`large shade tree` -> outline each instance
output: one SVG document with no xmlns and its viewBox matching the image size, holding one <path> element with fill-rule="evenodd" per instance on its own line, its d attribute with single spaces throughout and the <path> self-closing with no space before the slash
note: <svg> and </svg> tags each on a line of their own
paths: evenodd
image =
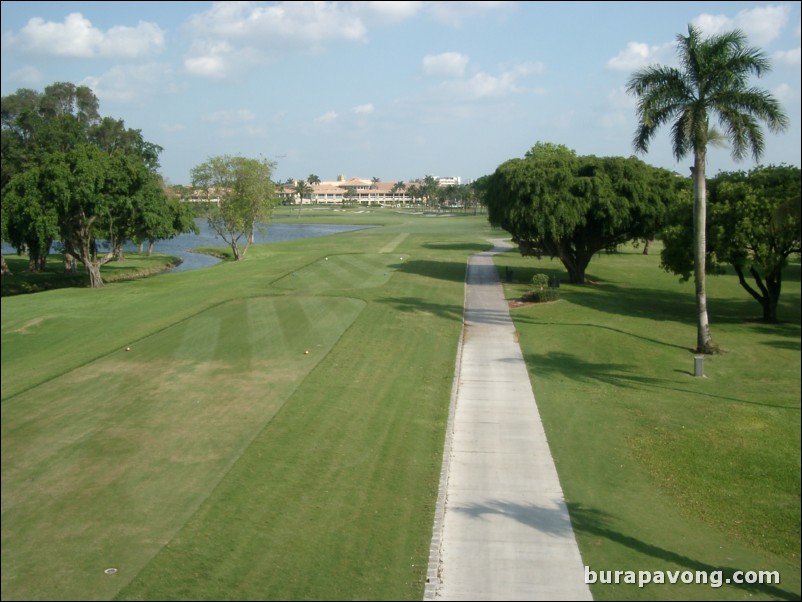
<svg viewBox="0 0 802 602">
<path fill-rule="evenodd" d="M 166 238 L 194 229 L 194 225 L 185 210 L 168 202 L 158 174 L 160 147 L 144 140 L 139 130 L 127 129 L 122 120 L 99 117 L 97 99 L 89 88 L 68 83 L 56 83 L 39 92 L 23 89 L 2 99 L 2 194 L 4 222 L 3 240 L 29 253 L 31 270 L 43 270 L 51 244 L 58 239 L 63 249 L 66 265 L 74 266 L 74 257 L 80 258 L 90 276 L 91 287 L 103 286 L 99 271 L 101 265 L 122 255 L 122 246 L 127 240 Z M 111 245 L 111 253 L 98 253 L 101 242 Z"/>
<path fill-rule="evenodd" d="M 722 273 L 727 265 L 732 267 L 745 291 L 760 304 L 764 322 L 775 322 L 782 287 L 783 271 L 791 255 L 800 253 L 800 211 L 801 177 L 800 168 L 785 165 L 754 168 L 751 172 L 722 172 L 709 181 L 706 266 L 709 273 Z M 684 206 L 663 234 L 664 247 L 661 253 L 661 263 L 663 268 L 681 276 L 683 280 L 689 279 L 693 268 L 692 240 L 693 236 L 692 214 Z"/>
<path fill-rule="evenodd" d="M 50 246 L 58 235 L 56 209 L 39 190 L 41 173 L 39 169 L 51 153 L 64 152 L 85 141 L 89 130 L 99 123 L 98 100 L 88 87 L 59 82 L 46 87 L 43 92 L 22 88 L 0 100 L 2 147 L 0 167 L 0 182 L 3 192 L 3 202 L 8 220 L 3 239 L 29 256 L 29 271 L 44 271 Z M 14 176 L 19 176 L 15 183 L 10 184 Z"/>
<path fill-rule="evenodd" d="M 509 232 L 524 256 L 548 256 L 562 261 L 572 283 L 585 283 L 587 266 L 596 252 L 613 250 L 627 241 L 653 237 L 663 226 L 668 207 L 689 193 L 686 180 L 667 170 L 650 166 L 636 158 L 581 156 L 561 144 L 538 143 L 522 158 L 510 160 L 500 165 L 487 181 L 484 198 L 488 208 L 489 222 Z"/>
<path fill-rule="evenodd" d="M 759 77 L 770 71 L 770 62 L 762 51 L 748 46 L 745 34 L 738 30 L 705 38 L 698 27 L 689 24 L 687 36 L 677 35 L 679 67 L 650 66 L 634 73 L 627 84 L 627 91 L 638 98 L 637 113 L 639 123 L 632 142 L 636 151 L 645 153 L 657 132 L 664 126 L 670 125 L 674 157 L 679 160 L 691 153 L 694 159 L 692 169 L 694 208 L 694 276 L 697 313 L 697 353 L 713 353 L 717 349 L 711 335 L 708 317 L 705 274 L 706 248 L 706 189 L 705 170 L 708 144 L 722 133 L 710 126 L 716 117 L 730 146 L 733 159 L 742 160 L 750 151 L 757 162 L 764 150 L 764 136 L 760 125 L 763 121 L 773 133 L 787 128 L 788 119 L 776 98 L 766 91 L 750 86 L 749 76 Z"/>
</svg>

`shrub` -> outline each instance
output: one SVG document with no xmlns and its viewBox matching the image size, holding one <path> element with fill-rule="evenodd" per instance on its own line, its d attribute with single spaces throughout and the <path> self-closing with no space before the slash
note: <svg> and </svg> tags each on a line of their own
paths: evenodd
<svg viewBox="0 0 802 602">
<path fill-rule="evenodd" d="M 532 281 L 533 289 L 522 296 L 521 300 L 525 302 L 533 302 L 537 303 L 542 302 L 555 301 L 560 298 L 559 290 L 548 287 L 550 280 L 548 275 L 542 273 L 538 273 L 533 276 Z"/>
</svg>

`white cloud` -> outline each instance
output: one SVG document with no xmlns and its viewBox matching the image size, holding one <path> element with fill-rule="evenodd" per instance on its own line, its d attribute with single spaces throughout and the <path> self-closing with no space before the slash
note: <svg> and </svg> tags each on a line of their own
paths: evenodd
<svg viewBox="0 0 802 602">
<path fill-rule="evenodd" d="M 286 1 L 267 4 L 254 2 L 215 2 L 209 9 L 190 18 L 186 28 L 193 41 L 184 62 L 187 71 L 198 76 L 217 77 L 231 76 L 238 69 L 244 70 L 249 65 L 277 60 L 288 54 L 322 52 L 328 44 L 368 42 L 368 25 L 393 25 L 423 14 L 437 21 L 458 26 L 463 20 L 515 5 L 511 2 L 410 2 L 390 1 L 356 2 Z"/>
<path fill-rule="evenodd" d="M 609 69 L 616 71 L 630 72 L 654 64 L 669 64 L 674 62 L 674 57 L 675 45 L 673 42 L 660 45 L 651 45 L 639 42 L 629 42 L 626 49 L 608 61 L 607 65 Z"/>
<path fill-rule="evenodd" d="M 98 76 L 91 76 L 84 79 L 81 83 L 91 88 L 100 101 L 111 101 L 129 104 L 142 102 L 151 97 L 174 91 L 172 83 L 172 71 L 168 65 L 160 63 L 149 63 L 135 66 L 117 66 Z"/>
<path fill-rule="evenodd" d="M 230 74 L 235 67 L 244 68 L 251 64 L 274 60 L 287 53 L 318 51 L 328 42 L 364 42 L 366 38 L 366 27 L 360 17 L 345 4 L 333 2 L 281 2 L 269 5 L 261 5 L 250 2 L 220 2 L 214 4 L 209 10 L 195 15 L 189 20 L 187 28 L 194 40 L 184 63 L 189 72 L 199 76 L 220 77 Z"/>
<path fill-rule="evenodd" d="M 454 95 L 456 100 L 495 98 L 501 97 L 521 91 L 517 84 L 517 76 L 511 72 L 503 73 L 499 76 L 495 76 L 482 72 L 472 75 L 471 79 L 451 83 L 448 87 L 449 91 Z"/>
<path fill-rule="evenodd" d="M 23 85 L 27 87 L 31 87 L 36 85 L 42 83 L 44 76 L 39 70 L 31 66 L 25 66 L 13 72 L 9 76 L 9 80 Z"/>
<path fill-rule="evenodd" d="M 352 111 L 357 114 L 366 114 L 373 113 L 375 109 L 373 104 L 369 103 L 365 104 L 357 105 Z"/>
<path fill-rule="evenodd" d="M 18 34 L 11 33 L 4 35 L 4 48 L 17 50 L 27 54 L 73 58 L 123 58 L 132 59 L 153 56 L 161 52 L 165 44 L 165 32 L 154 23 L 140 21 L 136 27 L 116 26 L 105 32 L 92 26 L 91 22 L 80 13 L 70 13 L 62 23 L 45 21 L 39 17 L 31 18 Z"/>
<path fill-rule="evenodd" d="M 218 43 L 195 43 L 195 50 L 199 55 L 185 58 L 184 63 L 185 68 L 190 74 L 212 78 L 223 78 L 230 74 L 230 63 L 234 53 L 232 47 L 224 42 Z"/>
<path fill-rule="evenodd" d="M 782 83 L 772 89 L 772 94 L 782 103 L 787 103 L 799 100 L 800 96 L 799 90 L 786 83 Z"/>
<path fill-rule="evenodd" d="M 469 100 L 496 99 L 522 92 L 526 89 L 520 85 L 521 80 L 532 74 L 542 73 L 545 67 L 539 62 L 529 62 L 514 65 L 496 75 L 481 71 L 476 72 L 467 78 L 452 78 L 443 82 L 440 89 L 450 98 L 457 100 Z M 543 89 L 529 89 L 528 91 L 543 95 Z"/>
<path fill-rule="evenodd" d="M 186 130 L 186 126 L 181 123 L 174 123 L 172 124 L 164 124 L 160 127 L 166 132 L 171 133 L 180 132 Z"/>
<path fill-rule="evenodd" d="M 799 47 L 794 49 L 785 51 L 778 51 L 773 54 L 774 60 L 778 63 L 792 67 L 799 67 L 801 63 L 801 54 L 802 50 Z"/>
<path fill-rule="evenodd" d="M 328 111 L 316 119 L 316 122 L 323 123 L 331 123 L 335 121 L 338 117 L 337 113 L 333 111 Z"/>
<path fill-rule="evenodd" d="M 395 23 L 403 21 L 413 17 L 420 12 L 425 3 L 418 1 L 399 1 L 384 0 L 380 1 L 354 2 L 353 6 L 355 13 L 365 17 L 366 20 L 383 24 Z"/>
<path fill-rule="evenodd" d="M 743 31 L 747 36 L 750 45 L 762 46 L 776 39 L 788 22 L 790 8 L 786 6 L 769 6 L 740 11 L 733 19 L 724 15 L 702 14 L 692 20 L 693 24 L 701 29 L 705 36 L 716 35 L 736 29 Z M 615 71 L 630 72 L 653 64 L 676 64 L 675 54 L 676 42 L 655 45 L 639 42 L 629 42 L 624 50 L 607 62 L 608 68 Z M 680 35 L 688 35 L 684 30 Z"/>
<path fill-rule="evenodd" d="M 785 5 L 781 6 L 768 6 L 742 10 L 733 19 L 722 15 L 703 14 L 693 20 L 694 24 L 700 27 L 706 35 L 720 34 L 735 29 L 739 29 L 747 35 L 750 45 L 765 46 L 776 39 L 788 22 L 790 14 L 790 6 Z"/>
<path fill-rule="evenodd" d="M 231 109 L 218 111 L 206 114 L 201 117 L 202 121 L 209 123 L 225 125 L 230 126 L 254 121 L 257 117 L 252 111 L 245 109 L 239 109 L 235 110 Z"/>
<path fill-rule="evenodd" d="M 454 52 L 448 52 L 435 55 L 428 55 L 423 57 L 423 71 L 428 76 L 460 77 L 464 74 L 466 66 L 469 61 L 469 57 L 460 53 Z"/>
<path fill-rule="evenodd" d="M 426 11 L 437 21 L 444 24 L 454 26 L 460 26 L 464 20 L 491 12 L 514 7 L 515 2 L 495 1 L 459 1 L 452 0 L 448 1 L 437 1 L 426 3 Z"/>
</svg>

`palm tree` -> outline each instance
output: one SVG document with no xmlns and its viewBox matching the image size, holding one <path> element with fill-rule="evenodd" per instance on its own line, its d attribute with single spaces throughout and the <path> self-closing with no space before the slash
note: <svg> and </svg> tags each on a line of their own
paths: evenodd
<svg viewBox="0 0 802 602">
<path fill-rule="evenodd" d="M 299 209 L 299 213 L 298 217 L 300 218 L 301 207 L 303 203 L 303 199 L 307 196 L 311 195 L 312 191 L 311 187 L 306 181 L 302 180 L 298 180 L 295 185 L 294 188 L 295 193 L 299 195 L 300 199 Z"/>
<path fill-rule="evenodd" d="M 378 184 L 379 184 L 381 180 L 377 177 L 373 177 L 372 179 L 371 188 L 374 189 L 378 188 Z"/>
<path fill-rule="evenodd" d="M 649 143 L 661 126 L 671 123 L 673 154 L 678 161 L 692 151 L 695 163 L 692 168 L 694 203 L 694 271 L 697 312 L 697 353 L 714 353 L 717 349 L 711 337 L 707 313 L 705 282 L 706 226 L 706 193 L 705 170 L 707 148 L 720 134 L 708 124 L 712 116 L 717 116 L 735 160 L 742 160 L 750 149 L 756 162 L 764 151 L 764 140 L 759 121 L 765 122 L 771 132 L 781 132 L 790 123 L 779 102 L 769 92 L 748 86 L 748 76 L 753 75 L 760 77 L 771 69 L 769 60 L 760 49 L 748 47 L 745 34 L 739 30 L 704 38 L 698 28 L 688 25 L 688 36 L 677 35 L 680 67 L 651 66 L 635 72 L 627 84 L 627 92 L 638 97 L 637 112 L 639 123 L 633 139 L 633 144 L 637 152 L 647 153 Z"/>
<path fill-rule="evenodd" d="M 315 174 L 310 174 L 308 178 L 307 177 L 307 182 L 313 186 L 319 185 L 321 182 L 320 178 Z"/>
<path fill-rule="evenodd" d="M 404 182 L 402 181 L 397 181 L 393 186 L 390 191 L 394 198 L 395 198 L 398 193 L 402 193 L 406 190 L 406 186 Z"/>
</svg>

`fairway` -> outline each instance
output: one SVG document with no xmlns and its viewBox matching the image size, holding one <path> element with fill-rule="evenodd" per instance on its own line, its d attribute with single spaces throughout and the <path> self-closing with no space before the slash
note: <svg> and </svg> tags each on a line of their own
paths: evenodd
<svg viewBox="0 0 802 602">
<path fill-rule="evenodd" d="M 63 599 L 108 599 L 116 594 L 122 580 L 137 573 L 192 515 L 303 379 L 328 352 L 366 304 L 358 299 L 290 298 L 256 298 L 227 302 L 107 356 L 33 389 L 3 404 L 2 442 L 4 539 L 14 541 L 12 551 L 3 546 L 4 588 L 9 587 L 15 597 L 49 597 Z M 113 580 L 101 570 L 109 567 L 119 568 Z M 23 582 L 34 588 L 16 589 Z"/>
<path fill-rule="evenodd" d="M 102 290 L 70 289 L 3 299 L 2 505 L 3 513 L 2 599 L 199 599 L 419 597 L 423 588 L 450 389 L 461 322 L 462 286 L 467 255 L 488 230 L 483 218 L 459 219 L 444 227 L 439 221 L 387 215 L 384 227 L 316 239 L 255 246 L 245 262 L 107 286 Z M 430 248 L 433 239 L 454 246 L 447 250 Z"/>
<path fill-rule="evenodd" d="M 108 285 L 102 290 L 66 289 L 2 299 L 2 599 L 102 600 L 421 599 L 424 591 L 454 371 L 463 318 L 465 268 L 469 255 L 491 248 L 488 239 L 505 237 L 480 215 L 433 218 L 385 211 L 354 213 L 306 209 L 303 220 L 380 226 L 316 239 L 253 246 L 244 262 Z M 800 318 L 799 261 L 794 261 L 785 279 L 778 325 L 756 323 L 758 308 L 730 273 L 707 281 L 713 333 L 725 352 L 705 359 L 705 378 L 693 378 L 694 288 L 659 270 L 659 257 L 627 248 L 592 259 L 588 272 L 593 285 L 570 285 L 559 262 L 504 253 L 495 257 L 510 301 L 529 289 L 536 271 L 562 279 L 559 301 L 510 310 L 584 563 L 594 570 L 702 571 L 778 570 L 783 582 L 772 585 L 590 586 L 595 599 L 798 599 L 800 590 Z"/>
</svg>

